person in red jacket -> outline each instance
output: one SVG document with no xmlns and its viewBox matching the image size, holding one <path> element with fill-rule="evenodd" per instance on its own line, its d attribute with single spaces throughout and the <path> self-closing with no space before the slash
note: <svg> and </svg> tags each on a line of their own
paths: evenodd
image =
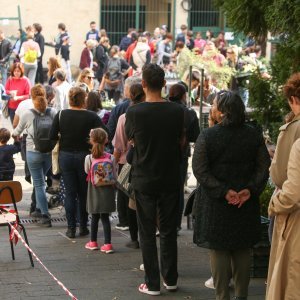
<svg viewBox="0 0 300 300">
<path fill-rule="evenodd" d="M 95 49 L 96 43 L 96 41 L 91 39 L 86 42 L 86 46 L 83 50 L 81 54 L 80 63 L 79 67 L 82 70 L 86 68 L 93 68 L 93 55 L 92 51 L 94 47 Z"/>
<path fill-rule="evenodd" d="M 9 96 L 10 94 L 10 99 L 8 103 L 9 116 L 12 124 L 14 118 L 15 112 L 19 104 L 24 100 L 29 98 L 29 97 L 31 86 L 30 82 L 28 78 L 24 76 L 24 69 L 22 64 L 18 62 L 12 65 L 11 71 L 11 75 L 7 81 L 5 87 L 6 92 Z"/>
</svg>

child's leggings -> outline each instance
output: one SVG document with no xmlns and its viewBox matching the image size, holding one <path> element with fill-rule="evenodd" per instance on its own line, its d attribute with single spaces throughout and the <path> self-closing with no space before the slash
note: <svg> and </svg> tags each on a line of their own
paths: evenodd
<svg viewBox="0 0 300 300">
<path fill-rule="evenodd" d="M 111 244 L 111 227 L 109 217 L 109 213 L 98 213 L 96 214 L 92 214 L 91 229 L 91 241 L 97 241 L 98 225 L 100 217 L 101 218 L 102 226 L 103 224 L 104 238 L 104 243 L 107 244 Z"/>
</svg>

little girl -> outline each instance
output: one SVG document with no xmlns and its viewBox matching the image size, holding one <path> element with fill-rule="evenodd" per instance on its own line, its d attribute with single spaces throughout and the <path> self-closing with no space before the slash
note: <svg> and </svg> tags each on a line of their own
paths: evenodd
<svg viewBox="0 0 300 300">
<path fill-rule="evenodd" d="M 88 175 L 87 209 L 88 213 L 92 215 L 91 228 L 91 239 L 85 246 L 86 249 L 94 250 L 98 250 L 99 248 L 97 241 L 98 224 L 100 217 L 103 226 L 104 236 L 104 245 L 100 248 L 101 252 L 108 253 L 113 253 L 114 251 L 111 242 L 111 227 L 109 218 L 109 214 L 115 211 L 115 189 L 114 185 L 95 185 L 92 176 L 93 176 L 91 168 L 96 159 L 109 159 L 113 164 L 113 173 L 116 177 L 114 158 L 111 154 L 105 152 L 104 147 L 108 140 L 107 134 L 102 128 L 97 128 L 90 131 L 90 142 L 92 146 L 92 154 L 85 157 L 85 171 Z"/>
</svg>

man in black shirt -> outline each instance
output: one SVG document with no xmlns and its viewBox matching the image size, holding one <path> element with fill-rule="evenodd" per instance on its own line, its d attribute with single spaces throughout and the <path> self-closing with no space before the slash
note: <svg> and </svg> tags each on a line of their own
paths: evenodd
<svg viewBox="0 0 300 300">
<path fill-rule="evenodd" d="M 41 55 L 38 59 L 38 66 L 35 81 L 35 83 L 39 83 L 43 84 L 44 83 L 43 68 L 42 60 L 44 52 L 44 44 L 45 46 L 44 36 L 41 34 L 42 28 L 41 24 L 37 23 L 35 23 L 33 24 L 34 32 L 34 41 L 38 43 L 40 48 L 41 54 Z"/>
<path fill-rule="evenodd" d="M 11 54 L 12 50 L 12 46 L 11 42 L 7 39 L 5 37 L 4 33 L 0 28 L 0 70 L 2 81 L 3 86 L 5 86 L 7 78 L 8 64 L 9 58 Z"/>
<path fill-rule="evenodd" d="M 157 224 L 160 231 L 160 244 L 161 272 L 165 288 L 173 291 L 177 289 L 177 241 L 176 224 L 179 199 L 181 148 L 184 124 L 184 115 L 182 107 L 173 103 L 162 100 L 161 91 L 165 83 L 163 69 L 155 64 L 148 64 L 143 68 L 142 83 L 146 96 L 146 102 L 129 107 L 126 116 L 125 132 L 128 138 L 134 145 L 133 167 L 131 183 L 135 193 L 141 246 L 145 271 L 145 283 L 139 286 L 140 292 L 152 295 L 160 295 L 160 280 L 158 259 L 155 233 Z"/>
</svg>

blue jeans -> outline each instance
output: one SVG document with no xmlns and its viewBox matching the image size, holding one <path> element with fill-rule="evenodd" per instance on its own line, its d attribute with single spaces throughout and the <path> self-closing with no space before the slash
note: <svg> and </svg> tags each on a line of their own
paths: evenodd
<svg viewBox="0 0 300 300">
<path fill-rule="evenodd" d="M 51 153 L 44 153 L 29 151 L 26 152 L 26 157 L 31 176 L 33 180 L 33 184 L 35 188 L 35 193 L 37 205 L 35 206 L 41 210 L 42 214 L 48 214 L 48 204 L 45 189 L 46 185 L 45 180 L 46 173 L 47 173 L 51 166 Z"/>
<path fill-rule="evenodd" d="M 61 171 L 66 190 L 65 207 L 67 222 L 69 228 L 76 228 L 76 214 L 77 200 L 79 203 L 79 212 L 80 218 L 79 222 L 81 227 L 86 227 L 87 223 L 88 215 L 86 211 L 87 189 L 87 183 L 86 179 L 87 175 L 84 170 L 84 165 L 85 157 L 90 153 L 83 151 L 85 152 L 72 152 L 60 151 L 59 156 L 59 164 Z"/>
</svg>

